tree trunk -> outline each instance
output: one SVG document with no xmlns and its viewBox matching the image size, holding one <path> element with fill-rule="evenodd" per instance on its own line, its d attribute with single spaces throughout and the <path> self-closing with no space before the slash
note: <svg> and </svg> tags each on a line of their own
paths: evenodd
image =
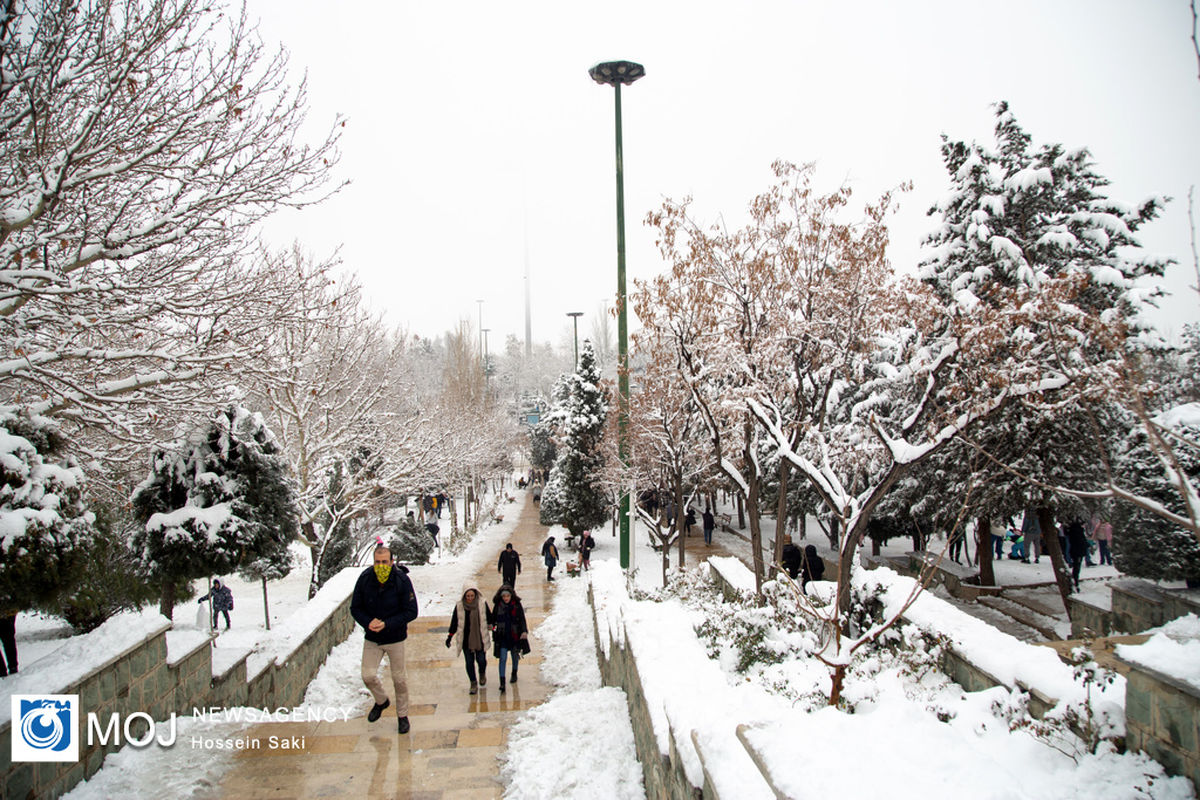
<svg viewBox="0 0 1200 800">
<path fill-rule="evenodd" d="M 760 516 L 757 511 L 759 500 L 759 480 L 757 476 L 753 476 L 748 481 L 749 495 L 745 500 L 749 510 L 750 535 L 756 584 L 756 594 L 761 597 L 762 586 L 764 574 Z"/>
<path fill-rule="evenodd" d="M 844 682 L 846 666 L 842 664 L 834 665 L 832 676 L 832 681 L 829 705 L 835 707 L 839 704 Z"/>
<path fill-rule="evenodd" d="M 162 589 L 162 595 L 160 599 L 160 612 L 166 617 L 173 620 L 173 611 L 176 600 L 176 594 L 175 583 L 170 579 L 164 579 Z"/>
<path fill-rule="evenodd" d="M 459 529 L 458 526 L 457 504 L 452 496 L 450 496 L 447 501 L 449 508 L 449 517 L 451 524 L 451 532 L 454 533 Z"/>
<path fill-rule="evenodd" d="M 990 518 L 981 515 L 976 522 L 976 531 L 977 553 L 980 576 L 980 584 L 984 586 L 996 586 L 993 564 L 993 546 L 991 541 L 990 524 Z"/>
<path fill-rule="evenodd" d="M 873 556 L 881 556 L 881 543 L 879 539 L 871 536 L 871 548 Z"/>
<path fill-rule="evenodd" d="M 913 546 L 914 552 L 920 553 L 925 552 L 926 548 L 925 537 L 924 533 L 918 524 L 914 520 L 912 531 Z"/>
<path fill-rule="evenodd" d="M 739 529 L 745 529 L 746 525 L 745 516 L 743 497 L 740 493 L 735 493 L 735 497 L 738 520 L 738 525 Z"/>
<path fill-rule="evenodd" d="M 788 461 L 781 458 L 778 465 L 779 493 L 776 514 L 776 530 L 771 568 L 769 576 L 772 580 L 777 572 L 782 559 L 782 552 L 784 537 L 786 532 L 787 510 L 787 493 L 790 465 Z"/>
<path fill-rule="evenodd" d="M 268 593 L 267 580 L 265 576 L 261 577 L 262 583 L 262 588 L 264 611 L 264 617 L 266 630 L 270 630 L 269 606 L 268 599 Z"/>
<path fill-rule="evenodd" d="M 864 516 L 860 515 L 858 524 L 853 528 L 846 531 L 842 538 L 839 554 L 837 598 L 838 612 L 841 618 L 842 630 L 848 633 L 848 628 L 850 617 L 851 595 L 851 580 L 853 565 L 856 557 L 858 545 L 862 540 L 866 527 L 866 520 Z"/>
<path fill-rule="evenodd" d="M 1063 555 L 1053 515 L 1049 508 L 1041 507 L 1036 510 L 1041 533 L 1042 551 L 1050 557 L 1060 594 L 1069 618 L 1070 614 L 1070 605 L 1068 600 L 1072 587 L 1071 576 Z"/>
</svg>

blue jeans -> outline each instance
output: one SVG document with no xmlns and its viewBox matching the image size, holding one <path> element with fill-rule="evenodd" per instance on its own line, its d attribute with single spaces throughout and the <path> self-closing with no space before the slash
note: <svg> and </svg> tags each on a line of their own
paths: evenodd
<svg viewBox="0 0 1200 800">
<path fill-rule="evenodd" d="M 502 681 L 506 675 L 506 665 L 508 656 L 511 654 L 513 662 L 513 673 L 516 673 L 519 661 L 520 655 L 518 650 L 501 647 L 499 650 L 499 674 Z"/>
<path fill-rule="evenodd" d="M 712 540 L 713 528 L 704 527 L 704 539 L 706 544 L 711 544 Z"/>
</svg>

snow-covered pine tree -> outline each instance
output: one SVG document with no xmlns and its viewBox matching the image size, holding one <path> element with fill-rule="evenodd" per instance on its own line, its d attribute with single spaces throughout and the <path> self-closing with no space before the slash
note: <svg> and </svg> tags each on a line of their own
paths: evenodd
<svg viewBox="0 0 1200 800">
<path fill-rule="evenodd" d="M 1126 503 L 1115 503 L 1113 510 L 1113 556 L 1115 565 L 1121 572 L 1140 577 L 1165 580 L 1186 580 L 1190 588 L 1200 586 L 1200 545 L 1193 534 L 1144 508 Z M 1138 426 L 1133 428 L 1123 449 L 1115 458 L 1115 469 L 1122 477 L 1123 487 L 1180 515 L 1186 514 L 1178 487 L 1171 484 L 1161 461 L 1152 451 L 1146 429 Z M 1175 406 L 1153 421 L 1176 435 L 1173 454 L 1194 485 L 1200 484 L 1200 450 L 1186 443 L 1200 441 L 1200 402 Z"/>
<path fill-rule="evenodd" d="M 973 432 L 976 442 L 1007 464 L 1019 459 L 1018 471 L 1049 484 L 1095 483 L 1088 467 L 1101 465 L 1103 447 L 1087 424 L 1087 404 L 1106 397 L 1119 381 L 1127 355 L 1158 344 L 1147 315 L 1158 292 L 1144 280 L 1161 277 L 1170 260 L 1153 258 L 1140 251 L 1135 233 L 1159 214 L 1163 201 L 1155 196 L 1134 207 L 1111 199 L 1103 192 L 1109 181 L 1098 173 L 1086 147 L 1068 151 L 1062 144 L 1034 145 L 1005 103 L 996 104 L 995 148 L 943 139 L 942 156 L 951 179 L 951 192 L 929 212 L 941 217 L 942 223 L 925 241 L 933 253 L 922 265 L 921 278 L 939 295 L 949 311 L 946 321 L 997 317 L 1002 321 L 980 339 L 992 339 L 987 363 L 971 364 L 964 359 L 960 382 L 1002 386 L 1018 377 L 1027 384 L 1042 380 L 1055 387 L 1052 397 L 1029 395 L 1019 406 L 1011 403 L 995 426 Z M 1070 588 L 1055 539 L 1046 539 L 1064 599 Z M 1057 509 L 1030 487 L 1026 490 L 1044 522 L 1052 521 Z M 991 469 L 986 481 L 1020 481 L 1013 474 Z M 1011 497 L 1020 493 L 1012 488 L 997 493 Z"/>
<path fill-rule="evenodd" d="M 602 524 L 609 516 L 608 499 L 602 481 L 603 455 L 600 447 L 607 411 L 606 393 L 601 385 L 593 349 L 589 340 L 585 340 L 580 351 L 580 365 L 577 373 L 568 376 L 566 396 L 559 405 L 561 438 L 558 444 L 558 454 L 542 496 L 539 515 L 543 525 L 560 524 L 575 534 Z"/>
<path fill-rule="evenodd" d="M 531 464 L 535 469 L 547 471 L 552 468 L 557 455 L 552 435 L 551 426 L 544 422 L 540 422 L 530 428 L 529 433 L 530 456 Z"/>
<path fill-rule="evenodd" d="M 150 476 L 132 492 L 134 515 L 142 523 L 131 544 L 149 574 L 164 586 L 160 608 L 165 616 L 172 617 L 175 583 L 216 574 L 225 574 L 294 540 L 298 529 L 297 514 L 286 462 L 261 416 L 236 405 L 223 410 L 198 436 L 184 439 L 153 454 Z"/>
<path fill-rule="evenodd" d="M 350 563 L 353 558 L 355 550 L 351 527 L 351 520 L 347 512 L 344 495 L 345 487 L 342 461 L 335 461 L 330 468 L 324 506 L 318 515 L 317 528 L 325 531 L 320 547 L 312 549 L 318 563 L 314 566 L 315 579 L 313 588 L 322 586 L 331 577 Z"/>
<path fill-rule="evenodd" d="M 79 548 L 92 534 L 93 514 L 87 510 L 82 498 L 83 473 L 73 462 L 62 455 L 67 442 L 56 426 L 48 419 L 11 406 L 1 406 L 0 411 L 0 609 L 25 610 L 48 600 L 70 582 Z"/>
</svg>

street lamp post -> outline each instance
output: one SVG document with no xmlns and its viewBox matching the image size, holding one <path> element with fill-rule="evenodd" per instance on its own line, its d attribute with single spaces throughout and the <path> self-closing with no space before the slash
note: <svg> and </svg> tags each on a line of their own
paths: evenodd
<svg viewBox="0 0 1200 800">
<path fill-rule="evenodd" d="M 598 83 L 612 85 L 615 91 L 616 193 L 617 235 L 617 292 L 618 314 L 618 402 L 619 406 L 618 427 L 618 452 L 622 467 L 627 469 L 629 465 L 629 385 L 627 339 L 627 311 L 626 306 L 624 206 L 621 89 L 622 84 L 631 84 L 646 74 L 642 64 L 626 61 L 596 63 L 588 73 Z M 620 563 L 622 570 L 630 567 L 630 522 L 631 500 L 629 491 L 622 489 L 619 510 L 619 531 Z"/>
<path fill-rule="evenodd" d="M 575 369 L 577 372 L 579 367 L 578 352 L 578 319 L 584 312 L 567 312 L 567 316 L 573 318 L 574 332 L 574 359 Z"/>
</svg>

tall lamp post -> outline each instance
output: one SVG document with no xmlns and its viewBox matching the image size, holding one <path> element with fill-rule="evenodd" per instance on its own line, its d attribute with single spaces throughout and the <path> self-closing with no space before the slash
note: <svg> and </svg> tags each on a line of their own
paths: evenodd
<svg viewBox="0 0 1200 800">
<path fill-rule="evenodd" d="M 567 316 L 573 318 L 574 332 L 574 361 L 576 372 L 579 368 L 578 351 L 578 319 L 584 312 L 567 312 Z"/>
<path fill-rule="evenodd" d="M 621 96 L 621 85 L 631 84 L 645 75 L 645 68 L 640 64 L 628 61 L 615 61 L 596 64 L 588 72 L 596 83 L 612 85 L 615 91 L 616 191 L 617 243 L 618 360 L 619 404 L 618 429 L 618 453 L 623 468 L 629 467 L 629 385 L 627 339 L 627 310 L 626 305 L 624 206 Z M 630 565 L 630 522 L 631 500 L 628 489 L 622 489 L 619 508 L 619 544 L 621 569 L 628 569 Z"/>
</svg>

